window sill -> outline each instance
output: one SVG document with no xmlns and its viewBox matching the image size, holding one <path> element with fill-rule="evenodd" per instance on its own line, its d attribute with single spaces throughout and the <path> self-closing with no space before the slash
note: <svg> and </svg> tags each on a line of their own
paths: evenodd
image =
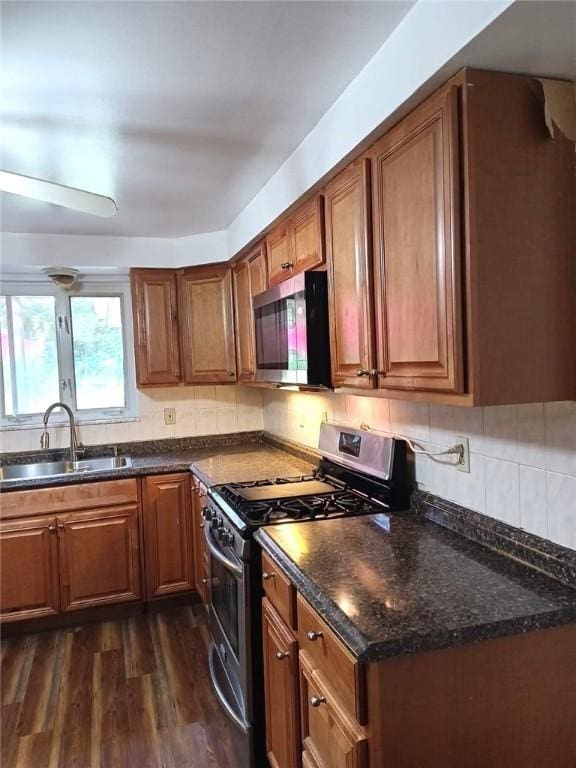
<svg viewBox="0 0 576 768">
<path fill-rule="evenodd" d="M 136 422 L 141 421 L 140 416 L 122 416 L 120 417 L 114 417 L 97 419 L 97 418 L 76 419 L 75 424 L 80 427 L 86 425 L 103 425 L 107 424 Z M 42 420 L 38 421 L 30 422 L 19 424 L 8 424 L 0 425 L 0 433 L 4 432 L 43 429 L 44 425 Z M 56 419 L 50 419 L 48 426 L 49 429 L 56 428 L 69 428 L 69 424 L 68 420 Z"/>
</svg>

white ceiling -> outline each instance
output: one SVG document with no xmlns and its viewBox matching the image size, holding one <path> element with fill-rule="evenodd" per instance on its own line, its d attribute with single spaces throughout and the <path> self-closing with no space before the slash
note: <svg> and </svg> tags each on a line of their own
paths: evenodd
<svg viewBox="0 0 576 768">
<path fill-rule="evenodd" d="M 2 2 L 1 61 L 3 74 L 1 168 L 113 196 L 120 210 L 116 218 L 105 220 L 6 194 L 1 195 L 2 231 L 13 232 L 175 237 L 226 228 L 303 139 L 349 82 L 356 76 L 411 8 L 412 2 L 40 2 Z"/>
</svg>

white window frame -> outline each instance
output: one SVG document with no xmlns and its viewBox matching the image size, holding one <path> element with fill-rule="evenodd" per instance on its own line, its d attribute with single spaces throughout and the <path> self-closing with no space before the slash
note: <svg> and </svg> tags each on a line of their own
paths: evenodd
<svg viewBox="0 0 576 768">
<path fill-rule="evenodd" d="M 102 276 L 90 275 L 82 278 L 79 287 L 69 291 L 58 287 L 43 276 L 33 275 L 21 275 L 11 276 L 3 275 L 0 296 L 55 296 L 55 324 L 59 380 L 59 399 L 72 409 L 77 423 L 100 423 L 135 420 L 138 416 L 138 396 L 136 387 L 133 326 L 132 321 L 130 285 L 128 276 Z M 108 296 L 119 297 L 121 301 L 122 334 L 124 358 L 125 407 L 111 408 L 76 409 L 70 298 L 75 296 L 85 297 Z M 43 414 L 5 415 L 4 378 L 0 374 L 0 429 L 27 428 L 41 426 Z M 67 418 L 60 408 L 50 415 L 50 424 L 67 423 Z"/>
</svg>

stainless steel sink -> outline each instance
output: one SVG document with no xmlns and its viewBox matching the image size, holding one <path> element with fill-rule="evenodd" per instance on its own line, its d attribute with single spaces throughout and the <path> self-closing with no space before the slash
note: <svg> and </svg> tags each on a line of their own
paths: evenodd
<svg viewBox="0 0 576 768">
<path fill-rule="evenodd" d="M 98 457 L 72 462 L 68 461 L 42 462 L 30 464 L 17 464 L 0 467 L 0 480 L 28 479 L 91 472 L 99 472 L 132 467 L 132 458 L 124 456 L 116 457 Z"/>
</svg>

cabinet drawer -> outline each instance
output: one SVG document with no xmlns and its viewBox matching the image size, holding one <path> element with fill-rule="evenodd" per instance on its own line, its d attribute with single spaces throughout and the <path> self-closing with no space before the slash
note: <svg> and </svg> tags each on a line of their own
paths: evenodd
<svg viewBox="0 0 576 768">
<path fill-rule="evenodd" d="M 104 481 L 11 492 L 2 495 L 2 518 L 17 517 L 39 514 L 55 513 L 59 514 L 71 511 L 100 508 L 138 502 L 138 487 L 136 478 L 127 478 L 119 480 Z"/>
<path fill-rule="evenodd" d="M 368 768 L 368 745 L 366 732 L 349 713 L 342 704 L 323 674 L 314 668 L 314 663 L 307 653 L 300 651 L 300 679 L 303 749 L 303 766 L 311 768 Z"/>
<path fill-rule="evenodd" d="M 297 600 L 297 623 L 300 648 L 305 651 L 313 666 L 327 678 L 344 706 L 361 724 L 366 722 L 364 667 L 359 663 L 316 612 L 299 594 Z"/>
<path fill-rule="evenodd" d="M 281 617 L 291 628 L 295 629 L 296 625 L 296 607 L 295 609 L 296 596 L 295 589 L 288 579 L 274 561 L 263 552 L 262 555 L 262 581 L 265 594 Z"/>
</svg>

